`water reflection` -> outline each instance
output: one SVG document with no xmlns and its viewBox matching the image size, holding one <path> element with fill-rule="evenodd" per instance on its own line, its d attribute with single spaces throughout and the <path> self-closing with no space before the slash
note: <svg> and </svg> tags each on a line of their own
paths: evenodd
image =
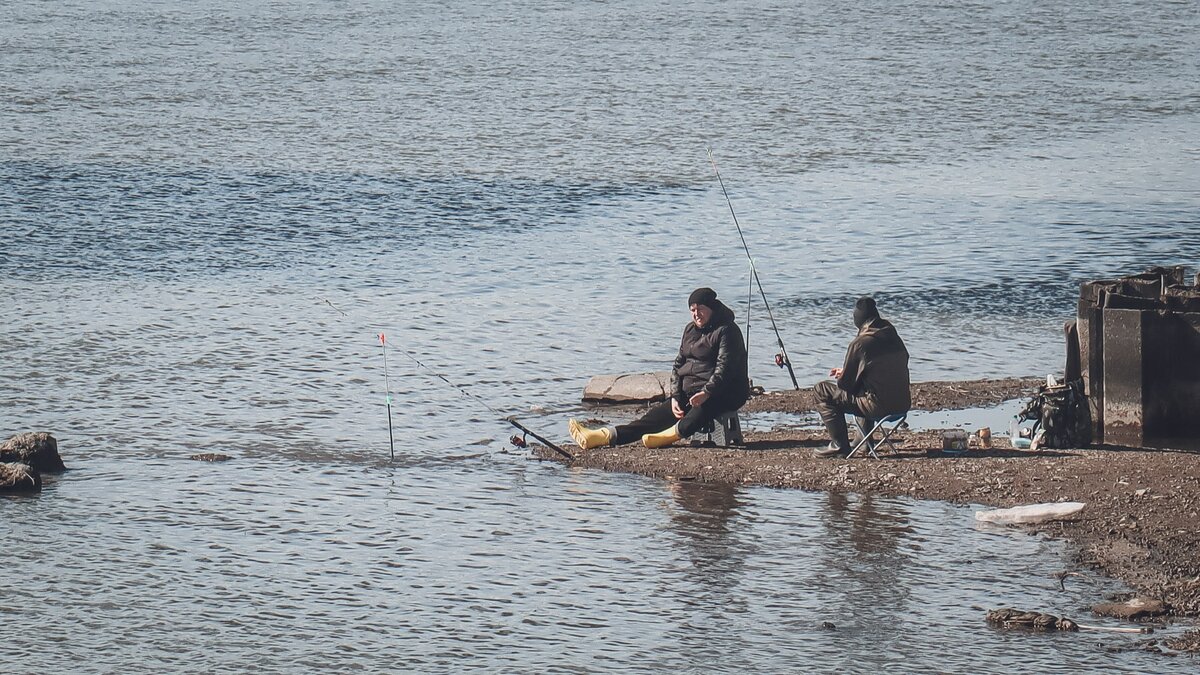
<svg viewBox="0 0 1200 675">
<path fill-rule="evenodd" d="M 904 566 L 913 563 L 907 540 L 911 533 L 908 508 L 894 501 L 842 493 L 829 493 L 817 516 L 825 534 L 816 540 L 822 543 L 819 552 L 825 579 L 837 581 L 828 588 L 831 614 L 853 620 L 855 629 L 880 638 L 895 637 L 894 627 L 914 609 L 909 606 L 911 592 L 902 573 Z"/>
<path fill-rule="evenodd" d="M 744 503 L 740 501 L 737 488 L 731 485 L 681 481 L 666 484 L 676 507 L 670 510 L 670 527 L 678 535 L 677 542 L 692 565 L 686 577 L 691 590 L 689 603 L 716 614 L 745 611 L 745 600 L 734 593 L 741 579 L 747 557 L 755 552 L 756 547 L 744 536 L 745 529 L 737 520 Z"/>
</svg>

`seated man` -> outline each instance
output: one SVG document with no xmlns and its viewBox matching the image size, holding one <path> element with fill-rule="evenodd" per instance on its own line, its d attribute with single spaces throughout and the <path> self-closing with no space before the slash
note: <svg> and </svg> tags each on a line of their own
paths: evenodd
<svg viewBox="0 0 1200 675">
<path fill-rule="evenodd" d="M 890 415 L 906 413 L 911 405 L 909 368 L 909 353 L 893 325 L 880 317 L 874 298 L 862 297 L 856 303 L 853 316 L 859 334 L 849 345 L 843 367 L 831 369 L 830 374 L 836 381 L 822 381 L 814 387 L 816 408 L 832 439 L 828 447 L 813 451 L 819 457 L 847 455 L 851 449 L 845 417 L 846 413 L 877 420 Z"/>
<path fill-rule="evenodd" d="M 585 428 L 573 419 L 569 420 L 569 431 L 576 443 L 583 449 L 628 443 L 640 438 L 647 448 L 664 447 L 691 435 L 726 413 L 737 410 L 745 404 L 750 394 L 745 343 L 732 311 L 716 298 L 715 290 L 699 287 L 688 298 L 692 319 L 684 328 L 679 351 L 672 367 L 672 398 L 653 407 L 639 419 L 624 425 L 594 429 Z"/>
</svg>

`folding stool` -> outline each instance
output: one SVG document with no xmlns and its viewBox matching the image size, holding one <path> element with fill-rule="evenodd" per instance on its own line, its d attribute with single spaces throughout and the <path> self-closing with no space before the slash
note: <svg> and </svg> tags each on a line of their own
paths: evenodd
<svg viewBox="0 0 1200 675">
<path fill-rule="evenodd" d="M 879 459 L 877 452 L 885 443 L 894 452 L 898 451 L 890 438 L 892 434 L 902 427 L 907 428 L 906 420 L 907 412 L 886 416 L 874 422 L 868 418 L 855 417 L 855 422 L 862 435 L 861 439 L 856 443 L 848 454 L 847 458 L 853 457 L 862 446 L 866 445 L 869 454 L 874 458 Z M 882 437 L 878 442 L 872 441 L 873 434 L 880 430 L 884 433 Z"/>
</svg>

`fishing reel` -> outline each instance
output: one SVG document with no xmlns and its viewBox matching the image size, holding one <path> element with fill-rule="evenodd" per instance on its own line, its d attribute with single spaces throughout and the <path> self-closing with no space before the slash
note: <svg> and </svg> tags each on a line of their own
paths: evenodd
<svg viewBox="0 0 1200 675">
<path fill-rule="evenodd" d="M 515 447 L 524 449 L 528 447 L 528 443 L 524 435 L 517 436 L 519 435 L 514 434 L 510 437 L 509 442 Z"/>
<path fill-rule="evenodd" d="M 775 354 L 775 364 L 780 368 L 784 368 L 788 365 L 788 361 L 782 352 Z"/>
</svg>

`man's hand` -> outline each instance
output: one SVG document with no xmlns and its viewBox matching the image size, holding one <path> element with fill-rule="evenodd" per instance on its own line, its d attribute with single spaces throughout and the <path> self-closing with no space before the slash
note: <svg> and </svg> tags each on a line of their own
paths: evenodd
<svg viewBox="0 0 1200 675">
<path fill-rule="evenodd" d="M 685 416 L 685 412 L 679 405 L 675 398 L 671 398 L 671 405 L 672 411 L 676 419 L 681 419 Z"/>
<path fill-rule="evenodd" d="M 830 377 L 837 379 L 841 378 L 843 374 L 843 368 L 832 368 L 829 372 Z"/>
<path fill-rule="evenodd" d="M 701 405 L 710 398 L 709 397 L 708 393 L 704 391 L 700 391 L 694 395 L 689 399 L 689 402 L 692 407 L 696 407 Z"/>
</svg>

